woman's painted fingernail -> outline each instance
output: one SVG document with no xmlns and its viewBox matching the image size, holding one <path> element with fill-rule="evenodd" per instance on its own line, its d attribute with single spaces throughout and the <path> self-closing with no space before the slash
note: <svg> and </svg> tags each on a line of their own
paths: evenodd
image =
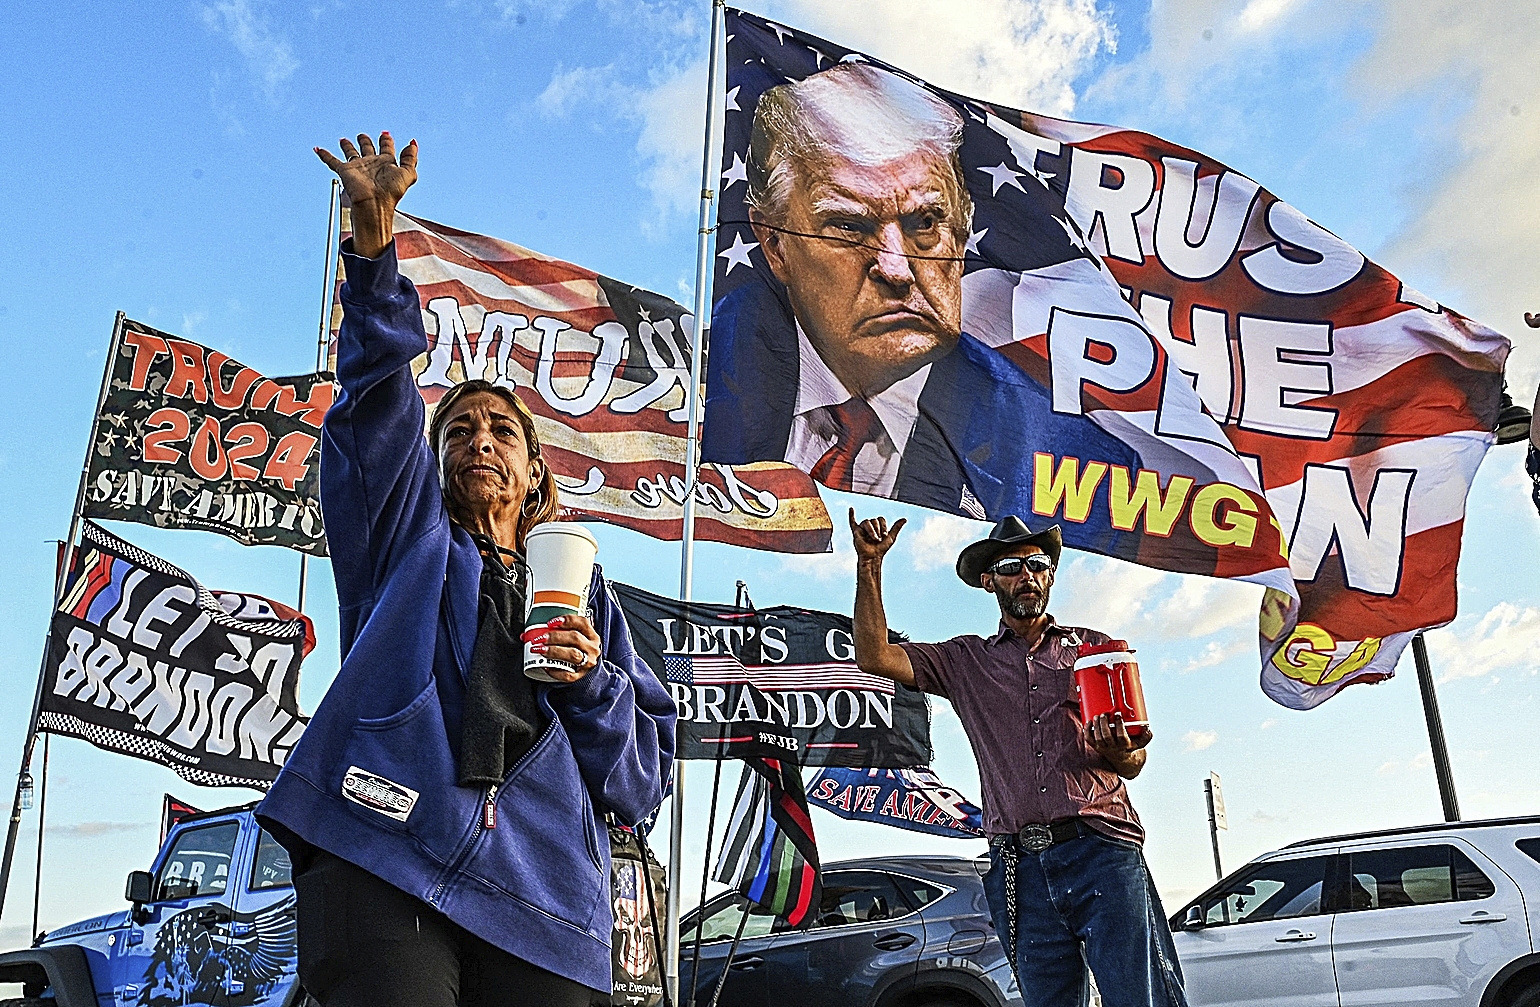
<svg viewBox="0 0 1540 1007">
<path fill-rule="evenodd" d="M 546 625 L 551 628 L 560 628 L 565 622 L 565 616 L 558 616 L 547 623 Z"/>
</svg>

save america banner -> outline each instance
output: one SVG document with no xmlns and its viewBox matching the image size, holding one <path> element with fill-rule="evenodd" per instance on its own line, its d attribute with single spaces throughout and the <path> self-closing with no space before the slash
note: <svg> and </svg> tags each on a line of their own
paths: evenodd
<svg viewBox="0 0 1540 1007">
<path fill-rule="evenodd" d="M 91 522 L 83 522 L 82 542 L 72 558 L 65 591 L 53 618 L 43 682 L 40 729 L 89 741 L 100 748 L 160 763 L 190 782 L 206 786 L 238 785 L 266 789 L 305 729 L 306 719 L 299 711 L 297 693 L 301 662 L 315 644 L 310 619 L 283 605 L 255 595 L 209 591 L 182 570 L 110 534 Z"/>
<path fill-rule="evenodd" d="M 856 668 L 850 617 L 783 606 L 751 610 L 668 599 L 619 582 L 611 586 L 626 616 L 637 653 L 653 670 L 663 673 L 678 710 L 678 759 L 779 758 L 794 764 L 897 768 L 924 765 L 930 761 L 929 710 L 924 694 Z"/>
<path fill-rule="evenodd" d="M 981 838 L 985 836 L 982 823 L 982 810 L 953 789 L 944 785 L 928 766 L 909 769 L 862 769 L 823 767 L 807 784 L 808 803 L 846 819 L 873 822 L 924 833 L 959 838 Z"/>
<path fill-rule="evenodd" d="M 1145 134 L 1048 119 L 941 90 L 870 57 L 738 11 L 728 12 L 727 112 L 703 457 L 723 463 L 787 460 L 826 484 L 992 521 L 1014 513 L 1036 528 L 1059 523 L 1067 545 L 1167 570 L 1243 579 L 1266 586 L 1259 628 L 1265 692 L 1284 706 L 1312 708 L 1350 682 L 1387 678 L 1411 632 L 1454 617 L 1454 570 L 1466 492 L 1494 424 L 1507 340 L 1416 293 L 1249 179 L 1206 157 Z"/>
<path fill-rule="evenodd" d="M 332 376 L 326 372 L 271 379 L 216 350 L 125 319 L 122 341 L 90 450 L 84 516 L 131 521 L 169 528 L 215 531 L 246 544 L 284 545 L 314 555 L 327 555 L 319 499 L 320 428 L 333 396 Z"/>
<path fill-rule="evenodd" d="M 545 457 L 556 475 L 567 519 L 605 521 L 665 540 L 679 540 L 687 488 L 684 460 L 693 315 L 671 299 L 501 240 L 456 229 L 398 212 L 394 222 L 399 271 L 417 286 L 429 351 L 411 365 L 431 418 L 434 405 L 456 382 L 479 377 L 514 388 L 535 416 Z M 827 551 L 833 529 L 815 485 L 799 470 L 782 464 L 704 465 L 696 489 L 696 536 L 702 539 L 783 552 Z M 333 343 L 342 318 L 339 299 L 333 318 Z M 350 226 L 350 211 L 343 212 L 344 238 Z"/>
</svg>

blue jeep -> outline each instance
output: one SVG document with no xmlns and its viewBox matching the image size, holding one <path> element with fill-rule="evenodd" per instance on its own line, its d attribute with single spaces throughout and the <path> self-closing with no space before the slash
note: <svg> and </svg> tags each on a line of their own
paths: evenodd
<svg viewBox="0 0 1540 1007">
<path fill-rule="evenodd" d="M 173 827 L 150 869 L 129 874 L 126 895 L 131 908 L 65 926 L 39 937 L 30 949 L 0 954 L 0 983 L 23 983 L 23 999 L 0 1000 L 0 1007 L 159 1007 L 194 1005 L 213 1007 L 298 1007 L 307 1000 L 296 979 L 297 957 L 295 903 L 288 853 L 253 820 L 252 805 L 184 817 Z"/>
</svg>

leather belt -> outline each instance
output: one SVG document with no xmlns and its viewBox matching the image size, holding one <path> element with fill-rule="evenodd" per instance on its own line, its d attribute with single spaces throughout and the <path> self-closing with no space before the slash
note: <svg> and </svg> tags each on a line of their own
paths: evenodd
<svg viewBox="0 0 1540 1007">
<path fill-rule="evenodd" d="M 1046 824 L 1036 823 L 1027 825 L 1014 834 L 1004 834 L 991 837 L 991 844 L 997 844 L 1014 840 L 1021 851 L 1035 854 L 1044 852 L 1051 847 L 1078 837 L 1083 834 L 1084 825 L 1076 817 L 1057 820 Z"/>
</svg>

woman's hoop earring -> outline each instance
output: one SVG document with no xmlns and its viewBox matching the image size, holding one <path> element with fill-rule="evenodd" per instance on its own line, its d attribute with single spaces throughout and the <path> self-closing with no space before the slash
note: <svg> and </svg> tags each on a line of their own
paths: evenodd
<svg viewBox="0 0 1540 1007">
<path fill-rule="evenodd" d="M 521 513 L 526 519 L 534 516 L 538 513 L 542 506 L 543 491 L 538 488 L 527 495 L 521 507 Z"/>
</svg>

